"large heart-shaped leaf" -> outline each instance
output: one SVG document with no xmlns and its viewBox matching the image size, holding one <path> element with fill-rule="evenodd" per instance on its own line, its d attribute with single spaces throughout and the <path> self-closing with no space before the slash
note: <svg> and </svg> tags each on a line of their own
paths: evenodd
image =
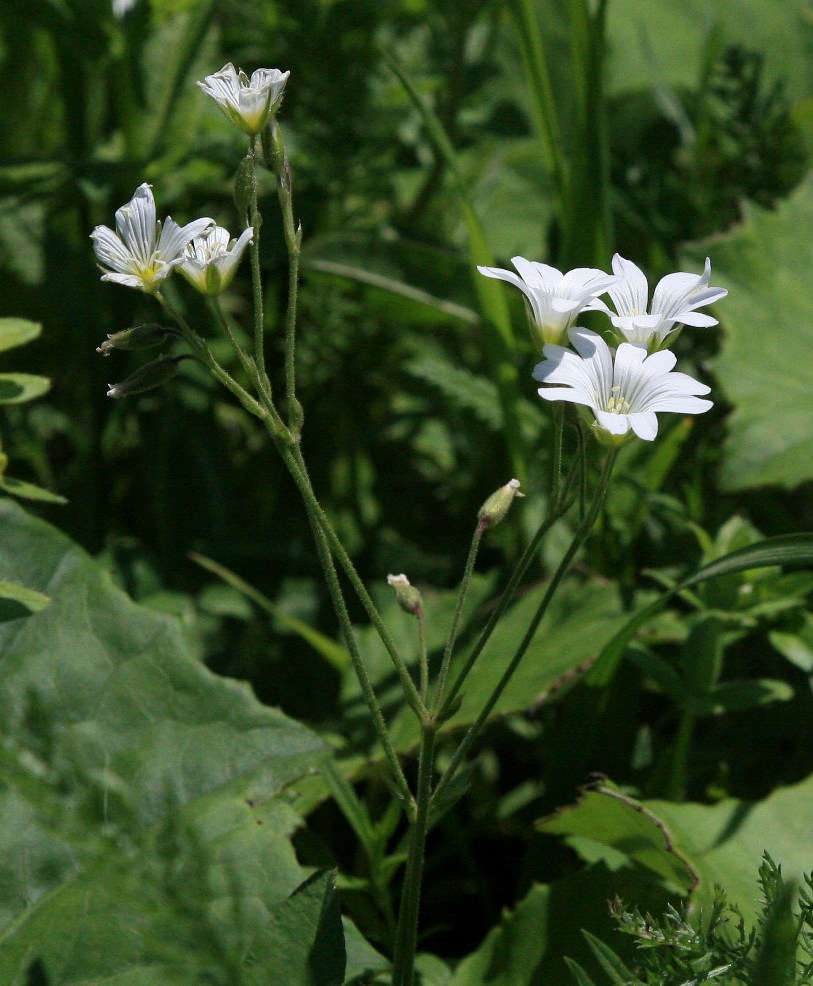
<svg viewBox="0 0 813 986">
<path fill-rule="evenodd" d="M 288 841 L 298 819 L 279 795 L 288 784 L 316 767 L 324 755 L 323 743 L 309 730 L 257 701 L 248 686 L 216 676 L 187 654 L 178 622 L 134 604 L 114 586 L 108 574 L 63 535 L 9 501 L 0 502 L 0 574 L 21 582 L 52 599 L 46 608 L 0 627 L 0 707 L 3 827 L 0 848 L 0 982 L 24 984 L 26 968 L 37 958 L 58 983 L 112 982 L 134 984 L 188 982 L 205 973 L 215 982 L 240 983 L 241 956 L 267 925 L 271 911 L 305 879 Z"/>
</svg>

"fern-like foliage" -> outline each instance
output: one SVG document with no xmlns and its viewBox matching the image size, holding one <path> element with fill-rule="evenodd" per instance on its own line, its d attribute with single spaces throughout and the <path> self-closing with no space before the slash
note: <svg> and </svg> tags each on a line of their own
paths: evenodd
<svg viewBox="0 0 813 986">
<path fill-rule="evenodd" d="M 610 903 L 610 911 L 621 933 L 633 936 L 637 945 L 636 964 L 630 969 L 611 947 L 587 932 L 583 932 L 594 957 L 612 986 L 698 986 L 705 983 L 732 986 L 810 986 L 813 982 L 813 873 L 806 875 L 801 889 L 783 879 L 780 867 L 766 851 L 759 869 L 758 882 L 761 891 L 760 910 L 754 927 L 749 928 L 736 904 L 730 903 L 722 887 L 716 886 L 713 901 L 707 914 L 689 915 L 685 906 L 679 909 L 669 904 L 662 915 L 643 914 L 636 908 L 628 909 L 618 897 Z M 577 986 L 601 986 L 575 960 L 565 959 Z"/>
</svg>

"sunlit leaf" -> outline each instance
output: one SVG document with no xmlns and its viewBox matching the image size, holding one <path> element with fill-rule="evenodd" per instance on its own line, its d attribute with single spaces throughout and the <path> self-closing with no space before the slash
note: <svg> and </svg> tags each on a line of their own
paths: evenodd
<svg viewBox="0 0 813 986">
<path fill-rule="evenodd" d="M 0 351 L 6 350 L 20 346 L 36 338 L 40 335 L 42 328 L 40 324 L 19 318 L 0 318 Z"/>
<path fill-rule="evenodd" d="M 46 393 L 50 388 L 50 380 L 44 377 L 23 373 L 1 373 L 0 378 L 0 404 L 17 404 L 32 400 Z"/>
<path fill-rule="evenodd" d="M 17 619 L 41 611 L 50 603 L 50 597 L 44 594 L 14 582 L 0 581 L 0 622 Z"/>
</svg>

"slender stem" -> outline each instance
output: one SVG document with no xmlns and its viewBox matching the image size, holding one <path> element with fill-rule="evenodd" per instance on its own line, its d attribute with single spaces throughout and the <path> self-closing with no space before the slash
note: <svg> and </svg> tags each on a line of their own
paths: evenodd
<svg viewBox="0 0 813 986">
<path fill-rule="evenodd" d="M 267 421 L 269 417 L 268 410 L 259 403 L 241 386 L 232 377 L 217 361 L 206 343 L 199 335 L 192 330 L 181 313 L 176 309 L 160 291 L 156 291 L 154 295 L 159 302 L 176 321 L 180 327 L 185 341 L 194 349 L 197 356 L 210 370 L 217 380 L 233 393 L 247 410 L 263 421 Z"/>
<path fill-rule="evenodd" d="M 449 670 L 458 628 L 481 540 L 486 527 L 479 521 L 475 529 L 459 590 L 439 673 L 433 703 L 433 710 L 436 711 L 441 708 L 447 675 Z"/>
<path fill-rule="evenodd" d="M 350 582 L 389 654 L 399 676 L 407 701 L 419 719 L 423 721 L 428 717 L 428 713 L 402 657 L 378 610 L 358 574 L 351 560 L 314 492 L 301 451 L 297 445 L 287 445 L 279 440 L 278 447 L 288 468 L 302 495 L 307 509 L 316 519 L 328 542 L 331 551 Z"/>
<path fill-rule="evenodd" d="M 418 763 L 417 808 L 411 831 L 409 851 L 402 892 L 393 964 L 392 986 L 413 986 L 415 957 L 425 850 L 431 795 L 431 784 L 434 762 L 434 752 L 437 723 L 423 723 Z"/>
<path fill-rule="evenodd" d="M 279 125 L 275 119 L 272 124 L 274 145 L 277 162 L 278 194 L 283 220 L 283 227 L 289 259 L 288 299 L 286 313 L 285 356 L 285 375 L 289 428 L 297 436 L 301 429 L 303 416 L 302 408 L 296 396 L 296 371 L 295 350 L 298 286 L 302 231 L 295 223 L 293 209 L 292 177 Z"/>
<path fill-rule="evenodd" d="M 264 317 L 263 294 L 260 264 L 260 239 L 261 217 L 259 213 L 256 166 L 256 156 L 257 150 L 256 137 L 252 136 L 250 149 L 247 158 L 250 168 L 249 219 L 254 232 L 250 248 L 254 318 L 254 359 L 260 381 L 269 388 L 265 367 L 264 340 Z"/>
<path fill-rule="evenodd" d="M 429 675 L 428 654 L 425 627 L 425 617 L 422 606 L 416 613 L 416 617 L 418 625 L 419 649 L 420 685 L 420 697 L 423 704 L 426 705 L 427 701 L 429 682 Z"/>
<path fill-rule="evenodd" d="M 461 742 L 435 789 L 433 800 L 437 800 L 456 772 L 482 731 L 488 719 L 524 656 L 557 589 L 572 561 L 591 531 L 598 516 L 606 495 L 612 470 L 618 451 L 612 448 L 607 457 L 600 480 L 588 512 L 577 528 L 570 545 L 553 575 L 537 610 L 519 646 L 489 698 Z"/>
<path fill-rule="evenodd" d="M 515 593 L 543 538 L 555 523 L 565 514 L 572 504 L 572 498 L 565 498 L 573 477 L 573 468 L 567 481 L 560 489 L 560 501 L 553 505 L 519 560 L 505 588 L 497 605 L 491 614 L 464 666 L 457 675 L 445 700 L 436 714 L 442 722 L 447 715 L 465 680 L 477 661 L 501 618 L 514 598 Z"/>
<path fill-rule="evenodd" d="M 256 368 L 251 358 L 245 351 L 239 343 L 236 338 L 225 314 L 221 306 L 219 297 L 215 296 L 209 299 L 211 308 L 219 324 L 224 331 L 244 370 L 249 375 L 252 380 L 255 380 L 256 374 Z"/>
<path fill-rule="evenodd" d="M 413 816 L 415 812 L 414 800 L 392 743 L 383 715 L 361 655 L 359 649 L 340 586 L 338 576 L 326 537 L 315 518 L 311 516 L 310 520 L 318 553 L 332 602 L 340 624 L 341 630 L 366 702 L 370 711 L 375 729 L 381 744 L 397 790 L 405 805 L 409 815 Z"/>
<path fill-rule="evenodd" d="M 554 507 L 558 500 L 561 481 L 563 450 L 564 418 L 565 407 L 559 403 L 554 403 L 553 410 L 553 423 L 554 429 L 553 452 L 551 470 L 550 509 Z"/>
</svg>

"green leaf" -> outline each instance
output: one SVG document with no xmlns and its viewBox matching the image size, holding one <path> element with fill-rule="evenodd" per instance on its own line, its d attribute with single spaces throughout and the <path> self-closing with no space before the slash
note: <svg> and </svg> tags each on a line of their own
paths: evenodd
<svg viewBox="0 0 813 986">
<path fill-rule="evenodd" d="M 624 963 L 609 946 L 595 936 L 584 930 L 585 937 L 599 964 L 615 986 L 629 986 L 631 974 Z"/>
<path fill-rule="evenodd" d="M 761 678 L 749 680 L 731 680 L 719 683 L 708 695 L 683 696 L 681 704 L 684 709 L 698 716 L 717 715 L 734 711 L 742 711 L 779 701 L 789 701 L 794 695 L 794 688 L 785 681 Z"/>
<path fill-rule="evenodd" d="M 0 623 L 20 618 L 42 611 L 51 601 L 49 596 L 14 582 L 6 581 L 0 581 Z"/>
<path fill-rule="evenodd" d="M 795 534 L 771 538 L 735 551 L 704 566 L 682 581 L 675 587 L 638 612 L 610 641 L 602 650 L 598 661 L 586 679 L 592 687 L 607 686 L 633 635 L 664 607 L 676 594 L 701 582 L 752 569 L 774 566 L 813 566 L 813 535 Z"/>
<path fill-rule="evenodd" d="M 728 898 L 739 906 L 748 922 L 752 922 L 760 910 L 754 891 L 754 874 L 765 851 L 782 866 L 784 877 L 798 881 L 810 868 L 809 818 L 813 817 L 813 779 L 812 775 L 798 784 L 780 789 L 758 803 L 729 798 L 712 805 L 651 800 L 637 802 L 602 784 L 593 788 L 572 808 L 565 809 L 538 824 L 544 832 L 563 835 L 581 854 L 585 838 L 592 843 L 585 859 L 595 859 L 594 845 L 599 843 L 616 852 L 620 850 L 631 861 L 638 861 L 639 849 L 648 867 L 665 872 L 667 857 L 683 861 L 696 874 L 697 882 L 692 894 L 696 904 L 707 907 L 711 904 L 715 883 L 724 887 Z M 655 841 L 640 836 L 645 823 L 655 825 L 665 836 L 661 856 L 654 853 Z M 600 797 L 612 802 L 610 817 L 614 819 L 612 827 L 603 828 L 604 814 L 596 802 Z M 629 852 L 624 844 L 625 827 L 629 834 Z M 626 819 L 617 814 L 620 808 Z"/>
<path fill-rule="evenodd" d="M 345 977 L 346 958 L 343 931 L 333 871 L 323 870 L 314 874 L 295 890 L 290 897 L 271 912 L 268 928 L 254 943 L 249 954 L 249 963 L 253 970 L 247 981 L 258 986 L 266 986 L 270 983 L 284 983 L 288 986 L 341 986 Z"/>
<path fill-rule="evenodd" d="M 7 317 L 0 319 L 0 351 L 6 350 L 20 346 L 40 336 L 42 329 L 42 325 L 25 319 Z"/>
<path fill-rule="evenodd" d="M 233 957 L 242 953 L 244 940 L 257 938 L 272 909 L 286 899 L 304 879 L 289 840 L 298 819 L 279 795 L 291 782 L 318 767 L 325 747 L 315 735 L 277 710 L 262 706 L 246 685 L 218 677 L 186 653 L 183 631 L 176 619 L 138 607 L 113 585 L 107 573 L 62 534 L 8 500 L 0 502 L 0 569 L 51 597 L 51 605 L 22 622 L 0 626 L 0 747 L 5 788 L 0 794 L 0 873 L 0 982 L 18 985 L 34 954 L 42 958 L 47 973 L 62 986 L 87 983 L 184 984 L 218 972 L 212 982 L 237 983 Z"/>
<path fill-rule="evenodd" d="M 771 631 L 768 636 L 773 647 L 788 660 L 803 671 L 809 674 L 813 671 L 813 650 L 808 642 L 796 634 L 777 631 Z"/>
<path fill-rule="evenodd" d="M 565 581 L 554 598 L 537 635 L 494 710 L 493 717 L 533 708 L 555 697 L 586 673 L 603 644 L 628 620 L 614 594 L 604 585 L 572 579 Z M 499 679 L 546 589 L 541 584 L 524 595 L 504 616 L 463 687 L 461 708 L 440 727 L 444 732 L 472 724 Z M 387 654 L 383 654 L 374 628 L 366 627 L 357 632 L 360 650 L 385 712 L 394 716 L 392 730 L 395 747 L 403 752 L 415 746 L 418 736 L 414 715 L 405 706 Z M 430 653 L 443 647 L 446 629 L 456 598 L 456 591 L 426 597 Z M 414 626 L 390 598 L 379 607 L 402 653 L 416 656 Z M 368 731 L 370 722 L 355 676 L 347 670 L 343 683 L 343 716 L 352 733 L 357 725 Z M 489 582 L 476 581 L 467 602 L 467 615 L 486 600 Z M 466 650 L 461 647 L 452 664 L 450 681 L 466 659 Z"/>
<path fill-rule="evenodd" d="M 602 785 L 585 792 L 574 806 L 565 808 L 538 823 L 537 828 L 546 834 L 564 836 L 569 845 L 584 853 L 588 848 L 590 862 L 602 857 L 610 865 L 617 865 L 618 853 L 662 879 L 669 890 L 676 890 L 685 895 L 693 889 L 698 879 L 690 861 L 676 849 L 671 834 L 660 818 L 640 803 L 607 785 Z M 593 847 L 584 847 L 589 842 L 614 850 L 610 856 L 603 856 Z"/>
<path fill-rule="evenodd" d="M 714 282 L 729 288 L 729 296 L 719 306 L 725 329 L 724 345 L 714 363 L 715 374 L 735 411 L 728 420 L 728 437 L 724 445 L 721 482 L 725 490 L 747 489 L 769 483 L 791 488 L 813 477 L 813 440 L 809 425 L 813 410 L 813 390 L 809 368 L 813 363 L 813 304 L 809 289 L 809 272 L 813 259 L 813 241 L 797 234 L 813 222 L 813 177 L 786 200 L 770 211 L 749 205 L 744 220 L 731 235 L 717 240 L 714 247 Z M 691 262 L 702 262 L 699 254 L 692 255 Z"/>
<path fill-rule="evenodd" d="M 0 404 L 17 404 L 32 400 L 46 393 L 50 388 L 50 380 L 44 377 L 23 373 L 1 373 L 0 378 Z"/>
<path fill-rule="evenodd" d="M 350 657 L 347 651 L 330 638 L 311 627 L 303 621 L 287 613 L 273 603 L 264 595 L 226 567 L 215 561 L 195 552 L 189 552 L 189 557 L 198 564 L 217 575 L 227 583 L 232 586 L 307 642 L 324 659 L 339 670 L 343 670 L 349 667 Z"/>
<path fill-rule="evenodd" d="M 27 499 L 58 504 L 64 504 L 68 502 L 66 498 L 38 486 L 32 483 L 4 475 L 0 483 L 0 488 L 12 495 Z"/>
<path fill-rule="evenodd" d="M 597 986 L 587 974 L 582 967 L 571 959 L 565 956 L 565 962 L 575 981 L 578 986 Z"/>
</svg>

